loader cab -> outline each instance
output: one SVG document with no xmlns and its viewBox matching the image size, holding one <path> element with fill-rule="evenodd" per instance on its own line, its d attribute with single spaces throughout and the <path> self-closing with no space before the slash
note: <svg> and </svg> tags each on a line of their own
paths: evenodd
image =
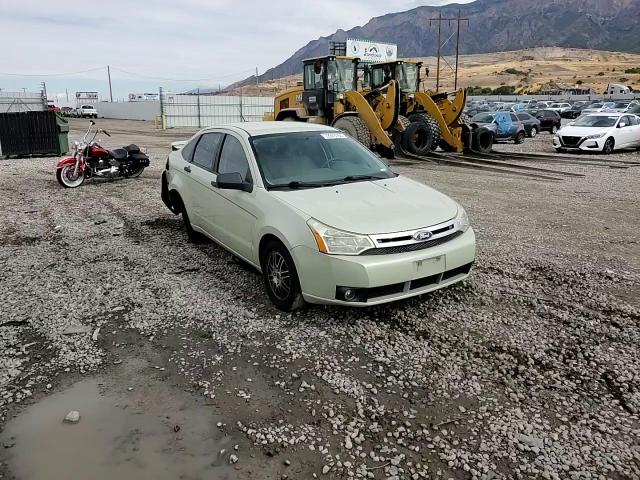
<svg viewBox="0 0 640 480">
<path fill-rule="evenodd" d="M 308 59 L 303 61 L 303 83 L 304 87 L 303 96 L 303 103 L 309 115 L 325 117 L 330 120 L 333 116 L 334 105 L 345 91 L 357 90 L 357 71 L 359 59 L 351 57 L 330 56 Z"/>
<path fill-rule="evenodd" d="M 369 86 L 373 89 L 378 89 L 384 87 L 391 80 L 397 80 L 402 93 L 414 93 L 419 90 L 420 80 L 420 70 L 422 66 L 422 62 L 399 61 L 393 61 L 370 64 L 368 68 L 367 78 Z"/>
</svg>

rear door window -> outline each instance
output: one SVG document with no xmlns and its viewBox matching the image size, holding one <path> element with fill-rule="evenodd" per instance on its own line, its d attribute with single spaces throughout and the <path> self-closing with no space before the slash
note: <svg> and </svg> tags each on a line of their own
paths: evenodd
<svg viewBox="0 0 640 480">
<path fill-rule="evenodd" d="M 220 142 L 223 136 L 221 133 L 212 133 L 204 133 L 198 142 L 193 155 L 193 163 L 207 170 L 213 171 L 213 166 Z"/>
<path fill-rule="evenodd" d="M 530 117 L 529 116 L 528 114 L 517 114 L 517 118 L 521 121 L 528 121 Z"/>
</svg>

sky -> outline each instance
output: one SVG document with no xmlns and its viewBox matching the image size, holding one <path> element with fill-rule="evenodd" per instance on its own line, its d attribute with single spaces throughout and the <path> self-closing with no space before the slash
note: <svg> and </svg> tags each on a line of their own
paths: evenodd
<svg viewBox="0 0 640 480">
<path fill-rule="evenodd" d="M 114 100 L 127 98 L 129 93 L 157 92 L 160 86 L 173 91 L 182 91 L 197 87 L 217 87 L 231 83 L 279 64 L 311 40 L 330 34 L 341 28 L 346 30 L 365 23 L 372 17 L 406 10 L 422 5 L 447 5 L 451 0 L 107 0 L 101 2 L 73 0 L 0 0 L 0 89 L 11 91 L 38 91 L 41 82 L 45 82 L 49 98 L 66 99 L 66 91 L 72 101 L 74 91 L 98 91 L 103 99 L 109 99 L 106 65 L 110 65 Z M 457 3 L 467 3 L 472 0 L 458 0 Z"/>
</svg>

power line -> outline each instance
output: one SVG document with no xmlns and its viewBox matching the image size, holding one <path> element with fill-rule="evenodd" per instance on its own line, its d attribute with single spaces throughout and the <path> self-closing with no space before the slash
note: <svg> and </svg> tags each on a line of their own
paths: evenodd
<svg viewBox="0 0 640 480">
<path fill-rule="evenodd" d="M 96 71 L 105 69 L 102 67 L 97 67 L 90 69 L 81 71 L 64 73 L 59 73 L 37 74 L 16 73 L 0 72 L 0 75 L 10 76 L 27 77 L 40 77 L 63 76 L 67 76 L 74 75 Z"/>
</svg>

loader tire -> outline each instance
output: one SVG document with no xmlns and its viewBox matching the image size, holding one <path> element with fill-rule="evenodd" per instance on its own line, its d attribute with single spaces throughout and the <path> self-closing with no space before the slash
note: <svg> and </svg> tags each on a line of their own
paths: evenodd
<svg viewBox="0 0 640 480">
<path fill-rule="evenodd" d="M 432 144 L 430 148 L 431 151 L 436 149 L 440 143 L 442 138 L 441 131 L 440 127 L 436 120 L 429 114 L 425 112 L 420 112 L 412 114 L 408 117 L 411 122 L 424 122 L 432 133 L 431 134 L 433 139 Z"/>
<path fill-rule="evenodd" d="M 332 126 L 344 132 L 352 137 L 367 148 L 371 148 L 372 141 L 371 137 L 371 133 L 362 119 L 356 116 L 345 116 L 337 119 Z"/>
<path fill-rule="evenodd" d="M 487 154 L 491 152 L 493 147 L 494 139 L 494 134 L 488 129 L 483 127 L 479 127 L 472 131 L 472 150 L 478 153 Z"/>
<path fill-rule="evenodd" d="M 402 131 L 398 130 L 397 127 L 394 127 L 391 133 L 391 137 L 397 149 L 397 147 L 402 145 L 402 139 L 404 131 L 408 128 L 411 123 L 406 116 L 398 115 L 398 122 L 403 126 L 404 130 Z"/>
<path fill-rule="evenodd" d="M 421 121 L 411 122 L 402 135 L 401 141 L 402 149 L 412 154 L 421 156 L 427 154 L 433 150 L 433 132 L 429 129 L 428 125 Z"/>
</svg>

